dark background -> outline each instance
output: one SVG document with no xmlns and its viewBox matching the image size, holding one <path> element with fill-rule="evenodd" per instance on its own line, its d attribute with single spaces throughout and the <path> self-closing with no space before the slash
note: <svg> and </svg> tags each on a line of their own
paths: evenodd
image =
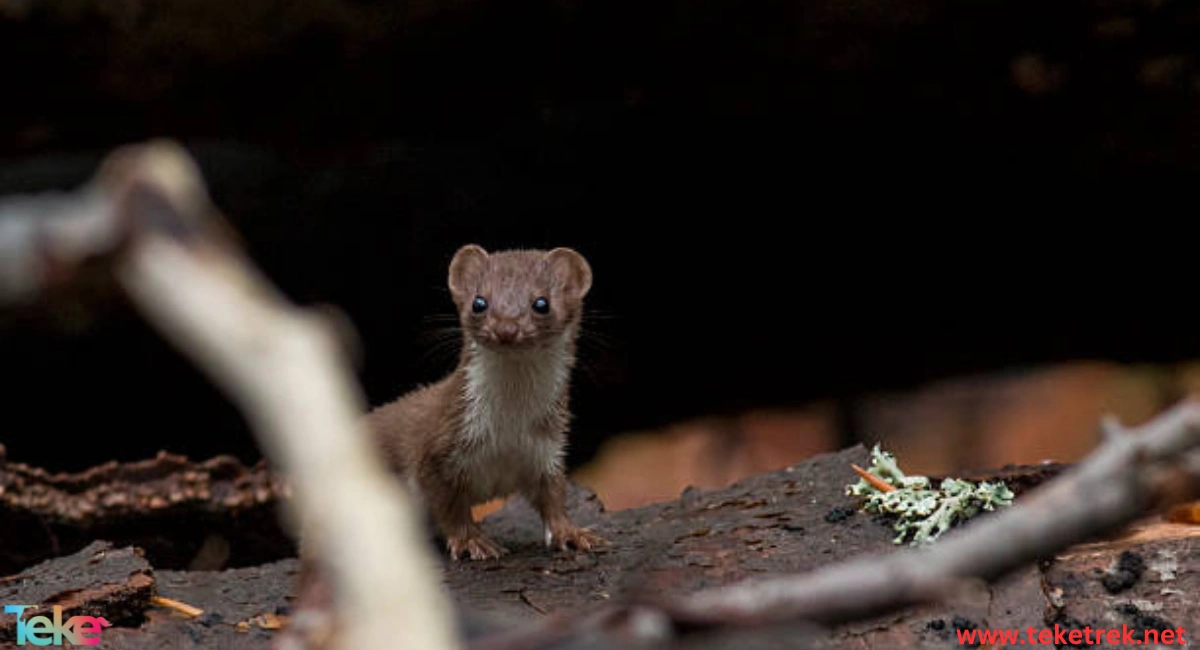
<svg viewBox="0 0 1200 650">
<path fill-rule="evenodd" d="M 431 346 L 432 315 L 451 313 L 444 269 L 457 246 L 473 241 L 489 248 L 574 246 L 593 262 L 595 283 L 578 387 L 571 464 L 586 460 L 607 435 L 701 415 L 835 398 L 846 404 L 845 441 L 856 435 L 851 407 L 858 396 L 967 372 L 1006 371 L 1061 360 L 1169 361 L 1200 356 L 1194 309 L 1196 263 L 1190 237 L 1200 136 L 1192 46 L 1198 20 L 1183 4 L 986 2 L 957 7 L 939 2 L 665 3 L 467 3 L 422 14 L 410 4 L 316 1 L 271 16 L 216 2 L 206 10 L 180 1 L 130 17 L 93 7 L 68 15 L 45 5 L 0 18 L 0 56 L 19 65 L 0 113 L 0 194 L 70 188 L 86 180 L 110 146 L 156 136 L 180 137 L 201 163 L 215 200 L 238 227 L 256 260 L 297 302 L 336 304 L 362 336 L 364 388 L 375 405 L 451 369 L 453 352 Z M 255 458 L 253 442 L 234 410 L 117 300 L 20 316 L 5 322 L 0 347 L 7 378 L 4 441 L 11 459 L 62 469 L 149 456 L 161 448 L 200 457 L 226 452 Z"/>
</svg>

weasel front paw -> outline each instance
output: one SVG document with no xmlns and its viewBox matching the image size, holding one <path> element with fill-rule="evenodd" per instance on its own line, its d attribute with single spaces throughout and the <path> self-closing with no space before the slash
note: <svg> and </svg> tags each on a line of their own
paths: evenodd
<svg viewBox="0 0 1200 650">
<path fill-rule="evenodd" d="M 465 555 L 472 560 L 478 560 L 497 559 L 508 552 L 505 548 L 491 540 L 481 533 L 475 533 L 466 535 L 452 537 L 446 542 L 451 558 L 456 561 Z"/>
<path fill-rule="evenodd" d="M 547 542 L 556 546 L 560 550 L 565 551 L 569 548 L 585 551 L 589 551 L 596 547 L 608 543 L 603 538 L 586 529 L 574 526 L 566 526 L 549 531 Z"/>
</svg>

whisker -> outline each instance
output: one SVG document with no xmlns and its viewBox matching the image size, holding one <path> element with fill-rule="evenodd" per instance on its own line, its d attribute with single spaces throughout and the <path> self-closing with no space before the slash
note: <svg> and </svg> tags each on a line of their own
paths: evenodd
<svg viewBox="0 0 1200 650">
<path fill-rule="evenodd" d="M 598 350 L 609 352 L 613 351 L 621 347 L 619 339 L 604 333 L 593 330 L 581 331 L 578 340 L 578 344 L 581 348 L 585 347 Z"/>
<path fill-rule="evenodd" d="M 605 351 L 612 351 L 620 347 L 620 343 L 617 338 L 590 324 L 585 320 L 580 323 L 579 330 L 578 342 L 581 347 L 588 347 Z"/>
<path fill-rule="evenodd" d="M 440 328 L 433 328 L 427 329 L 418 334 L 418 338 L 421 342 L 425 342 L 429 343 L 447 340 L 458 341 L 462 336 L 462 329 L 459 327 L 442 327 Z"/>
<path fill-rule="evenodd" d="M 617 312 L 608 310 L 598 309 L 585 307 L 582 314 L 582 321 L 586 322 L 590 320 L 601 320 L 605 321 L 621 319 L 621 315 Z"/>
<path fill-rule="evenodd" d="M 460 320 L 458 314 L 443 313 L 439 314 L 432 314 L 421 317 L 421 322 L 425 324 L 440 323 L 452 323 L 457 324 Z"/>
<path fill-rule="evenodd" d="M 458 318 L 442 314 L 435 314 L 424 318 L 426 327 L 418 333 L 417 339 L 421 349 L 416 360 L 417 367 L 422 370 L 442 370 L 457 363 L 457 359 L 460 352 L 463 334 Z M 428 327 L 439 321 L 446 324 L 440 326 Z"/>
<path fill-rule="evenodd" d="M 609 374 L 602 371 L 606 364 L 602 363 L 598 357 L 581 350 L 576 359 L 575 367 L 581 374 L 583 379 L 589 384 L 593 386 L 601 386 L 610 382 L 607 378 Z"/>
<path fill-rule="evenodd" d="M 585 317 L 580 324 L 577 342 L 577 360 L 576 367 L 580 370 L 584 380 L 593 385 L 597 386 L 607 383 L 606 378 L 608 373 L 603 372 L 603 368 L 612 364 L 611 360 L 619 356 L 622 344 L 618 338 L 602 331 L 597 327 L 593 327 Z"/>
<path fill-rule="evenodd" d="M 456 364 L 460 349 L 459 342 L 446 340 L 434 343 L 425 347 L 418 356 L 416 362 L 419 369 L 424 370 L 442 369 Z"/>
</svg>

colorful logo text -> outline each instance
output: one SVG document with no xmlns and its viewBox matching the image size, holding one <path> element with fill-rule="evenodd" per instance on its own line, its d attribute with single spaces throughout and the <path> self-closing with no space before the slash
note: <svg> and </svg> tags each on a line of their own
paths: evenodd
<svg viewBox="0 0 1200 650">
<path fill-rule="evenodd" d="M 62 606 L 53 606 L 53 619 L 46 616 L 37 616 L 23 621 L 21 617 L 23 612 L 32 606 L 6 605 L 3 612 L 17 615 L 16 635 L 16 645 L 21 646 L 28 644 L 39 646 L 53 645 L 60 646 L 67 642 L 72 645 L 94 646 L 99 643 L 102 629 L 111 625 L 105 618 L 79 615 L 73 616 L 64 623 L 62 619 Z"/>
</svg>

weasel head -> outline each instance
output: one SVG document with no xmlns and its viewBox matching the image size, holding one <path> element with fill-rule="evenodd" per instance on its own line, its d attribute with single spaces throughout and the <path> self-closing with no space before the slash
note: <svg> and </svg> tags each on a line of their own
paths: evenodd
<svg viewBox="0 0 1200 650">
<path fill-rule="evenodd" d="M 501 351 L 543 348 L 576 334 L 583 309 L 583 299 L 591 288 L 592 270 L 583 256 L 570 248 L 557 248 L 547 251 L 523 250 L 489 253 L 477 245 L 466 245 L 459 249 L 450 265 L 448 283 L 463 329 L 468 340 L 489 349 Z"/>
</svg>

